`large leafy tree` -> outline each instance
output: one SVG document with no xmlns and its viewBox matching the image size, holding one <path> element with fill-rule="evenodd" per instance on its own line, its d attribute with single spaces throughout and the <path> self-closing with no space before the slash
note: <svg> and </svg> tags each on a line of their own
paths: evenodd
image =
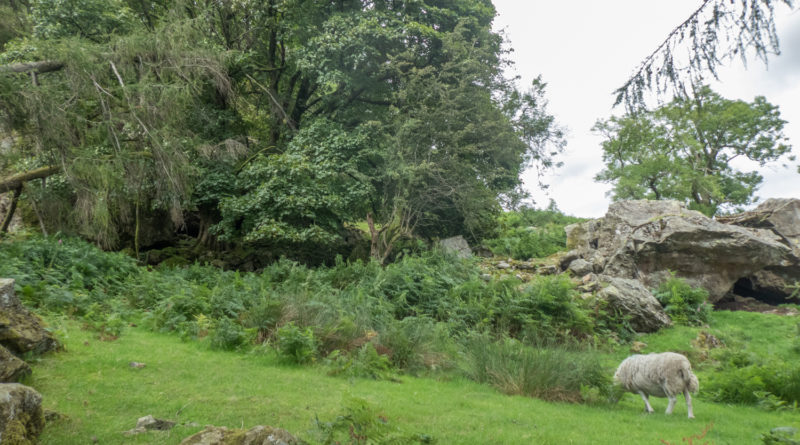
<svg viewBox="0 0 800 445">
<path fill-rule="evenodd" d="M 551 151 L 560 149 L 560 133 L 544 110 L 541 83 L 533 94 L 521 94 L 501 75 L 504 64 L 501 38 L 490 30 L 495 10 L 488 1 L 467 0 L 454 2 L 383 1 L 305 2 L 301 8 L 291 2 L 275 2 L 265 15 L 276 11 L 280 16 L 268 37 L 255 42 L 271 42 L 256 54 L 267 55 L 267 59 L 250 58 L 242 62 L 244 96 L 260 98 L 252 106 L 253 115 L 269 117 L 269 125 L 255 127 L 263 150 L 238 174 L 239 193 L 221 201 L 222 222 L 215 229 L 225 238 L 243 237 L 251 242 L 276 243 L 288 236 L 292 242 L 331 243 L 340 239 L 343 222 L 367 219 L 371 227 L 373 256 L 385 258 L 398 238 L 409 235 L 442 236 L 458 232 L 480 237 L 490 229 L 489 221 L 499 210 L 499 196 L 514 193 L 519 183 L 519 171 L 529 161 L 545 166 L 551 162 Z M 304 176 L 304 186 L 276 180 L 278 168 L 281 176 Z M 281 206 L 282 217 L 276 220 L 275 205 Z M 266 69 L 247 69 L 247 64 Z M 292 165 L 299 170 L 286 171 Z"/>
<path fill-rule="evenodd" d="M 603 155 L 606 168 L 596 176 L 597 180 L 613 183 L 613 199 L 676 199 L 711 215 L 722 209 L 749 204 L 754 200 L 754 193 L 763 178 L 755 171 L 740 171 L 730 162 L 737 158 L 746 158 L 762 166 L 775 161 L 789 153 L 791 148 L 782 132 L 785 121 L 781 119 L 779 109 L 760 96 L 750 102 L 726 99 L 705 86 L 698 89 L 691 98 L 678 97 L 671 102 L 653 111 L 642 111 L 597 122 L 594 129 L 604 136 Z"/>
<path fill-rule="evenodd" d="M 5 131 L 15 137 L 16 170 L 53 165 L 63 176 L 37 191 L 42 200 L 60 184 L 64 192 L 58 198 L 67 217 L 84 233 L 111 247 L 125 241 L 119 233 L 138 239 L 139 227 L 172 217 L 173 227 L 184 225 L 203 242 L 223 241 L 277 248 L 305 245 L 317 248 L 341 243 L 348 223 L 367 219 L 370 224 L 374 256 L 385 260 L 397 238 L 413 234 L 432 237 L 464 232 L 478 238 L 490 231 L 492 216 L 500 210 L 499 201 L 519 193 L 519 171 L 528 164 L 547 169 L 562 143 L 560 131 L 546 112 L 540 80 L 529 93 L 521 92 L 501 74 L 506 64 L 501 38 L 490 30 L 495 11 L 489 0 L 337 0 L 241 0 L 196 2 L 170 1 L 32 0 L 27 9 L 28 35 L 7 43 L 0 89 Z"/>
</svg>

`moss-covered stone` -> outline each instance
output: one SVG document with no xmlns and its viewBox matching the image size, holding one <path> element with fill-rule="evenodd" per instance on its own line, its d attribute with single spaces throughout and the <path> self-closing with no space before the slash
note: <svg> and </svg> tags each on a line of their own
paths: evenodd
<svg viewBox="0 0 800 445">
<path fill-rule="evenodd" d="M 8 384 L 0 384 L 0 443 L 11 445 L 22 445 L 35 444 L 46 423 L 41 406 L 41 395 L 31 388 L 20 384 L 10 383 Z"/>
<path fill-rule="evenodd" d="M 44 325 L 40 318 L 28 310 L 21 304 L 14 291 L 14 279 L 0 279 L 0 344 L 15 354 L 20 355 L 28 352 L 41 353 L 59 348 L 58 343 L 52 335 L 44 329 Z"/>
<path fill-rule="evenodd" d="M 285 430 L 278 428 L 274 428 L 267 426 L 256 426 L 248 430 L 238 429 L 229 429 L 225 427 L 221 427 L 207 426 L 206 429 L 182 440 L 181 445 L 302 445 L 307 443 L 296 438 Z"/>
<path fill-rule="evenodd" d="M 4 347 L 0 345 L 0 383 L 8 383 L 17 382 L 26 375 L 30 374 L 31 370 L 29 365 L 14 355 Z"/>
</svg>

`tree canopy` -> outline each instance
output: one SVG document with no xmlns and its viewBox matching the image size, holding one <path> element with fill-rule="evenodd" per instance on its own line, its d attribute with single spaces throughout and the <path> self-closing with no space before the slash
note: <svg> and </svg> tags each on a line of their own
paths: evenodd
<svg viewBox="0 0 800 445">
<path fill-rule="evenodd" d="M 244 0 L 191 2 L 178 0 L 35 0 L 10 3 L 14 18 L 0 21 L 0 65 L 0 115 L 4 137 L 13 143 L 2 169 L 8 175 L 42 167 L 56 167 L 61 173 L 45 182 L 29 182 L 24 191 L 48 229 L 78 232 L 107 247 L 147 245 L 178 229 L 205 243 L 244 244 L 292 252 L 299 246 L 333 249 L 347 238 L 347 226 L 370 221 L 374 256 L 386 258 L 395 240 L 412 235 L 430 238 L 461 233 L 476 239 L 489 235 L 502 201 L 513 201 L 521 194 L 519 174 L 527 165 L 547 169 L 563 146 L 563 134 L 547 111 L 541 79 L 524 91 L 502 73 L 509 64 L 502 38 L 490 28 L 496 11 L 489 0 Z"/>
<path fill-rule="evenodd" d="M 755 199 L 754 194 L 763 177 L 755 171 L 739 171 L 731 162 L 738 158 L 749 159 L 761 166 L 777 160 L 790 152 L 791 148 L 782 130 L 786 122 L 781 119 L 778 108 L 759 95 L 752 102 L 725 99 L 704 85 L 696 91 L 691 98 L 679 97 L 653 111 L 645 110 L 599 121 L 593 129 L 605 138 L 602 144 L 605 169 L 596 176 L 596 180 L 613 183 L 613 199 L 675 199 L 685 202 L 691 207 L 712 215 L 720 209 L 728 209 L 749 204 Z"/>
</svg>

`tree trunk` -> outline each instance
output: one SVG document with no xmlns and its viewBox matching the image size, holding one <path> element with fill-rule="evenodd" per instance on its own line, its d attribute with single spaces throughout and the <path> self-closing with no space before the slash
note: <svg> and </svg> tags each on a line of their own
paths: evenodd
<svg viewBox="0 0 800 445">
<path fill-rule="evenodd" d="M 367 222 L 370 233 L 371 240 L 370 253 L 370 257 L 379 261 L 381 260 L 381 256 L 379 252 L 379 232 L 375 229 L 374 220 L 371 212 L 367 212 Z"/>
<path fill-rule="evenodd" d="M 6 216 L 2 224 L 2 228 L 0 228 L 0 232 L 7 233 L 15 212 L 19 198 L 21 194 L 22 190 L 22 186 L 20 184 L 14 191 L 12 199 L 10 203 L 8 211 Z"/>
<path fill-rule="evenodd" d="M 31 180 L 48 177 L 59 172 L 61 167 L 55 166 L 49 166 L 47 167 L 43 167 L 26 172 L 17 174 L 4 179 L 0 179 L 0 193 L 4 193 L 19 188 L 24 183 Z"/>
</svg>

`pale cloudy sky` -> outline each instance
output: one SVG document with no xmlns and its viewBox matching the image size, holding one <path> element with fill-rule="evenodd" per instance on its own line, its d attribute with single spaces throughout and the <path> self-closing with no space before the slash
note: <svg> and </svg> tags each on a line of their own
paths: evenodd
<svg viewBox="0 0 800 445">
<path fill-rule="evenodd" d="M 601 138 L 590 131 L 597 119 L 621 113 L 621 109 L 612 109 L 614 98 L 612 92 L 626 81 L 638 64 L 660 44 L 672 29 L 688 17 L 700 5 L 700 0 L 643 1 L 639 0 L 581 0 L 563 1 L 541 0 L 493 0 L 498 12 L 494 28 L 504 31 L 514 51 L 511 56 L 524 86 L 540 73 L 548 84 L 546 96 L 549 101 L 548 109 L 568 131 L 568 143 L 565 153 L 559 158 L 565 165 L 543 179 L 550 187 L 546 193 L 539 191 L 535 172 L 526 172 L 524 179 L 539 208 L 546 206 L 552 197 L 564 213 L 585 217 L 598 217 L 604 214 L 610 201 L 606 195 L 610 185 L 592 181 L 602 167 Z M 779 107 L 783 118 L 788 121 L 784 133 L 800 159 L 800 13 L 782 6 L 775 9 L 782 54 L 771 59 L 767 69 L 759 60 L 750 60 L 747 69 L 739 62 L 720 71 L 720 81 L 711 86 L 726 98 L 752 101 L 758 94 Z M 775 165 L 760 170 L 765 179 L 757 193 L 761 200 L 772 197 L 800 197 L 800 175 L 795 167 L 785 168 Z"/>
</svg>

